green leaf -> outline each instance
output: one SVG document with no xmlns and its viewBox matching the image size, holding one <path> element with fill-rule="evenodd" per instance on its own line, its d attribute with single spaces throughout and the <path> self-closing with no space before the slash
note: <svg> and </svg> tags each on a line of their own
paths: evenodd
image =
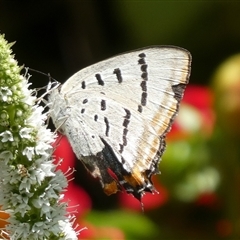
<svg viewBox="0 0 240 240">
<path fill-rule="evenodd" d="M 96 226 L 107 227 L 115 227 L 121 229 L 124 233 L 126 237 L 126 239 L 153 239 L 154 235 L 156 237 L 159 231 L 159 227 L 154 224 L 144 213 L 138 213 L 127 211 L 117 211 L 101 212 L 93 211 L 87 216 L 86 220 L 87 220 Z"/>
</svg>

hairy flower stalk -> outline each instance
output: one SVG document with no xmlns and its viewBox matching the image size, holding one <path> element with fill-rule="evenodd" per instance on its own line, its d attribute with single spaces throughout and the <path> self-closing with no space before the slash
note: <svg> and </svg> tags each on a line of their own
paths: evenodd
<svg viewBox="0 0 240 240">
<path fill-rule="evenodd" d="M 28 90 L 29 84 L 25 76 L 20 75 L 20 68 L 11 53 L 11 45 L 6 42 L 3 35 L 0 35 L 0 205 L 1 209 L 9 214 L 8 224 L 4 229 L 0 229 L 0 239 L 28 240 L 49 239 L 77 239 L 77 235 L 72 228 L 73 219 L 66 217 L 66 204 L 59 202 L 62 197 L 61 193 L 67 185 L 67 180 L 61 171 L 56 171 L 53 162 L 52 156 L 53 149 L 51 145 L 55 139 L 54 135 L 50 130 L 46 128 L 45 121 L 47 116 L 43 113 L 43 108 L 36 103 L 36 98 L 31 90 Z"/>
</svg>

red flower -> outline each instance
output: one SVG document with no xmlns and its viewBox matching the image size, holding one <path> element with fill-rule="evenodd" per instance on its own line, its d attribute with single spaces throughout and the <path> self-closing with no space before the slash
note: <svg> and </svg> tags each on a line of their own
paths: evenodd
<svg viewBox="0 0 240 240">
<path fill-rule="evenodd" d="M 91 208 L 92 204 L 91 199 L 84 189 L 83 189 L 79 186 L 75 184 L 71 181 L 69 183 L 65 193 L 64 192 L 64 197 L 62 201 L 67 202 L 68 204 L 68 212 L 71 213 L 75 214 L 79 216 L 82 216 L 88 212 Z"/>
<path fill-rule="evenodd" d="M 213 192 L 205 192 L 207 193 L 203 193 L 196 199 L 195 204 L 198 206 L 204 206 L 214 209 L 219 208 L 220 204 L 218 196 Z"/>
<path fill-rule="evenodd" d="M 200 132 L 208 136 L 212 134 L 213 129 L 215 121 L 215 115 L 213 109 L 213 93 L 207 88 L 202 86 L 194 85 L 189 85 L 186 89 L 183 99 L 180 105 L 180 110 L 178 115 L 174 123 L 170 132 L 167 136 L 167 138 L 176 139 L 182 139 L 196 132 Z"/>
<path fill-rule="evenodd" d="M 62 160 L 62 162 L 57 167 L 57 169 L 61 169 L 63 173 L 68 173 L 70 168 L 73 169 L 75 164 L 75 156 L 69 143 L 66 137 L 62 135 L 59 135 L 54 144 L 55 149 L 54 153 L 55 159 L 55 164 Z M 68 174 L 67 179 L 69 180 L 73 178 L 73 174 Z"/>
<path fill-rule="evenodd" d="M 56 168 L 60 169 L 63 173 L 70 173 L 67 176 L 69 182 L 67 188 L 65 193 L 64 191 L 64 197 L 62 201 L 67 202 L 68 204 L 68 212 L 71 213 L 82 216 L 85 213 L 91 209 L 92 202 L 88 194 L 79 186 L 75 184 L 74 185 L 73 178 L 74 178 L 73 173 L 73 169 L 75 162 L 75 156 L 69 143 L 66 137 L 64 136 L 59 136 L 56 141 L 55 145 L 56 149 L 54 153 L 56 161 L 57 161 L 61 160 L 61 164 Z"/>
</svg>

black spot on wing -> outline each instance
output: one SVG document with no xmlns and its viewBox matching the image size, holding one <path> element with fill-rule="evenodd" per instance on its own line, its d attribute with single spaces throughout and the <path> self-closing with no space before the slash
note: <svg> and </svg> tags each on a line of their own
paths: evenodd
<svg viewBox="0 0 240 240">
<path fill-rule="evenodd" d="M 119 144 L 120 147 L 119 152 L 120 153 L 122 153 L 124 148 L 123 144 Z"/>
<path fill-rule="evenodd" d="M 126 115 L 124 116 L 124 120 L 122 126 L 123 124 L 124 129 L 123 127 L 122 139 L 122 143 L 118 145 L 120 146 L 119 152 L 122 153 L 124 149 L 124 146 L 127 146 L 127 137 L 128 129 L 128 125 L 130 122 L 131 114 L 130 110 L 129 110 L 125 108 L 124 108 Z"/>
<path fill-rule="evenodd" d="M 142 89 L 143 92 L 146 92 L 147 90 L 147 85 L 146 81 L 142 81 L 140 85 Z"/>
<path fill-rule="evenodd" d="M 104 86 L 104 81 L 102 79 L 100 74 L 95 74 L 95 76 L 97 80 L 99 85 Z"/>
<path fill-rule="evenodd" d="M 174 85 L 173 84 L 172 89 L 174 93 L 174 98 L 179 102 L 180 102 L 183 96 L 184 91 L 186 87 L 186 85 L 184 84 L 176 84 L 178 85 Z"/>
<path fill-rule="evenodd" d="M 125 117 L 126 119 L 130 119 L 131 115 L 131 114 L 130 110 L 129 110 L 125 108 L 124 109 L 126 113 Z"/>
<path fill-rule="evenodd" d="M 109 132 L 110 128 L 108 118 L 106 117 L 104 117 L 104 120 L 106 127 L 105 135 L 108 136 L 109 136 Z"/>
<path fill-rule="evenodd" d="M 145 72 L 144 72 L 141 74 L 141 78 L 145 81 L 149 80 L 148 79 L 148 74 Z"/>
<path fill-rule="evenodd" d="M 147 66 L 148 68 L 147 64 L 142 64 L 141 67 L 141 71 L 143 72 L 147 72 Z"/>
<path fill-rule="evenodd" d="M 138 110 L 141 114 L 142 112 L 142 106 L 140 105 L 138 105 Z"/>
<path fill-rule="evenodd" d="M 85 89 L 86 87 L 85 81 L 82 81 L 82 89 Z"/>
<path fill-rule="evenodd" d="M 140 84 L 141 90 L 142 88 L 141 100 L 137 110 L 141 113 L 143 110 L 142 106 L 146 106 L 147 102 L 147 88 L 148 74 L 147 70 L 148 66 L 146 62 L 146 54 L 144 53 L 142 53 L 138 55 L 140 59 L 138 61 L 139 66 L 140 64 L 140 69 L 142 73 L 141 74 L 141 78 L 142 80 Z"/>
<path fill-rule="evenodd" d="M 114 69 L 113 73 L 117 75 L 116 76 L 119 84 L 120 83 L 124 80 L 123 79 L 121 73 L 121 71 L 118 67 L 117 69 Z"/>
<path fill-rule="evenodd" d="M 145 53 L 142 53 L 138 55 L 139 57 L 138 63 L 141 64 L 139 65 L 145 64 L 145 57 L 146 57 Z"/>
<path fill-rule="evenodd" d="M 106 101 L 105 100 L 101 100 L 101 109 L 102 111 L 106 110 Z"/>
<path fill-rule="evenodd" d="M 126 135 L 123 135 L 122 139 L 123 137 L 123 146 L 126 146 L 127 144 L 127 140 Z"/>
<path fill-rule="evenodd" d="M 177 107 L 176 105 L 176 112 L 171 116 L 169 126 L 166 130 L 166 134 L 169 130 L 170 126 L 171 126 L 174 119 L 177 113 L 178 113 L 180 102 L 182 99 L 184 93 L 185 87 L 186 89 L 186 84 L 184 84 L 180 83 L 180 84 L 173 85 L 172 88 L 172 89 L 174 93 L 174 98 L 175 98 L 177 102 L 176 103 Z"/>
<path fill-rule="evenodd" d="M 142 106 L 146 106 L 147 98 L 147 93 L 146 92 L 142 92 L 141 103 Z"/>
<path fill-rule="evenodd" d="M 123 134 L 126 135 L 127 135 L 128 131 L 128 129 L 124 128 L 123 130 Z"/>
<path fill-rule="evenodd" d="M 129 119 L 124 119 L 123 124 L 124 127 L 127 128 L 130 121 Z"/>
<path fill-rule="evenodd" d="M 125 164 L 126 160 L 122 157 L 121 158 L 121 163 L 124 164 Z"/>
</svg>

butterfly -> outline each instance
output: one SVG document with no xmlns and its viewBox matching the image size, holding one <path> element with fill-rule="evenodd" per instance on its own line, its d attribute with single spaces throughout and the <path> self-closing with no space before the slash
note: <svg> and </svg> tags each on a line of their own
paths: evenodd
<svg viewBox="0 0 240 240">
<path fill-rule="evenodd" d="M 50 115 L 56 128 L 67 137 L 73 150 L 77 157 L 94 177 L 99 179 L 104 191 L 108 195 L 124 190 L 140 200 L 145 192 L 154 192 L 151 176 L 159 172 L 158 165 L 165 148 L 165 138 L 170 129 L 179 108 L 179 104 L 181 100 L 190 75 L 191 55 L 187 50 L 172 46 L 152 46 L 115 56 L 80 70 L 59 87 L 52 90 L 49 96 L 50 108 Z"/>
</svg>

